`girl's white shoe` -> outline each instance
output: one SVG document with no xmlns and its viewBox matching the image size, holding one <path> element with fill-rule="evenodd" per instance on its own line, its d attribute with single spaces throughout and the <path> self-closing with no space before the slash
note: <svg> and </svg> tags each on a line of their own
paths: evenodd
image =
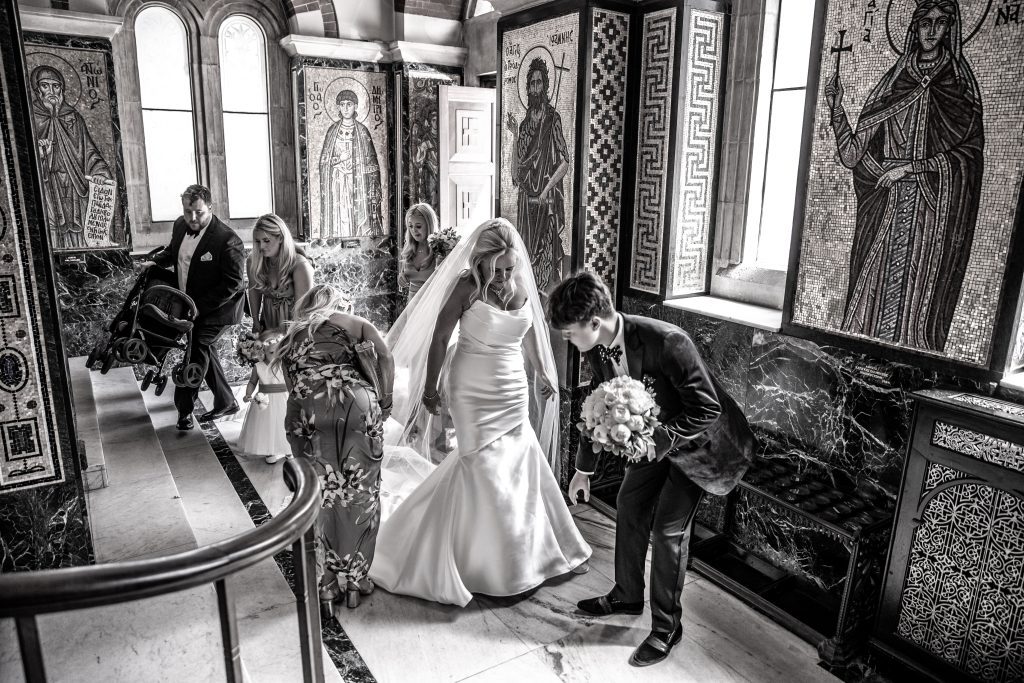
<svg viewBox="0 0 1024 683">
<path fill-rule="evenodd" d="M 265 459 L 266 463 L 270 464 L 274 464 L 286 458 L 287 456 L 283 454 L 274 454 L 268 455 Z"/>
</svg>

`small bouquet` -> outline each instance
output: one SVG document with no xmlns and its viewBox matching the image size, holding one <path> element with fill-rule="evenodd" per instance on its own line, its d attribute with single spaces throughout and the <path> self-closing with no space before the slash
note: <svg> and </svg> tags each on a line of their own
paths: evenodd
<svg viewBox="0 0 1024 683">
<path fill-rule="evenodd" d="M 427 237 L 428 246 L 438 259 L 444 259 L 454 248 L 460 238 L 457 232 L 451 226 L 438 232 L 432 233 Z"/>
<path fill-rule="evenodd" d="M 242 363 L 252 366 L 266 359 L 266 348 L 264 343 L 260 340 L 258 336 L 250 332 L 246 332 L 241 335 L 236 345 L 236 352 L 239 359 Z"/>
<path fill-rule="evenodd" d="M 631 462 L 638 462 L 646 458 L 651 459 L 649 446 L 654 443 L 653 432 L 660 423 L 657 418 L 660 410 L 652 395 L 641 382 L 628 376 L 620 376 L 600 384 L 584 401 L 581 413 L 582 421 L 577 424 L 577 429 L 591 440 L 594 452 L 611 452 Z"/>
<path fill-rule="evenodd" d="M 252 396 L 251 401 L 260 409 L 266 409 L 269 405 L 269 397 L 265 393 L 261 392 L 257 392 Z"/>
</svg>

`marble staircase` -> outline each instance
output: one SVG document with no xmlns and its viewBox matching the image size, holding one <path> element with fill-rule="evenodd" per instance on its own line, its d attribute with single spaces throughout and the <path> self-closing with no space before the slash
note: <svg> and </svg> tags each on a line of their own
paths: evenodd
<svg viewBox="0 0 1024 683">
<path fill-rule="evenodd" d="M 97 563 L 157 558 L 217 542 L 255 527 L 203 432 L 198 429 L 179 433 L 175 428 L 176 415 L 168 389 L 162 397 L 141 390 L 131 368 L 112 369 L 105 375 L 85 369 L 83 357 L 69 362 L 80 437 L 85 443 L 89 469 L 99 473 L 86 493 Z M 225 681 L 224 665 L 214 587 L 209 585 L 141 601 L 38 617 L 47 674 L 50 681 Z M 229 578 L 234 593 L 244 679 L 255 682 L 302 681 L 295 598 L 274 560 L 269 558 Z M 13 683 L 23 680 L 12 619 L 0 621 L 0 680 Z M 326 652 L 322 653 L 327 681 L 342 681 Z"/>
</svg>

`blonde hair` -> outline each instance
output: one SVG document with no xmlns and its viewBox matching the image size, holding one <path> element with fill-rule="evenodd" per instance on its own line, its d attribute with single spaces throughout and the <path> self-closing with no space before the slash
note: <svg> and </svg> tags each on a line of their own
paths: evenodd
<svg viewBox="0 0 1024 683">
<path fill-rule="evenodd" d="M 424 203 L 412 204 L 405 214 L 405 243 L 400 255 L 401 262 L 405 263 L 410 261 L 414 258 L 416 250 L 419 244 L 412 236 L 411 225 L 413 218 L 417 216 L 423 220 L 426 230 L 424 241 L 432 234 L 438 231 L 439 220 L 431 205 Z M 435 257 L 432 252 L 430 260 L 432 263 Z"/>
<path fill-rule="evenodd" d="M 272 365 L 278 366 L 293 348 L 300 343 L 301 339 L 312 337 L 322 324 L 335 314 L 350 315 L 352 310 L 351 302 L 338 287 L 325 283 L 313 285 L 310 290 L 300 297 L 295 304 L 293 318 L 283 336 L 279 339 L 273 352 Z"/>
<path fill-rule="evenodd" d="M 496 262 L 499 258 L 508 253 L 516 255 L 516 269 L 522 267 L 515 246 L 516 230 L 509 221 L 503 218 L 497 218 L 486 221 L 470 256 L 470 267 L 467 275 L 472 277 L 476 285 L 475 298 L 486 299 L 486 291 L 493 282 Z M 515 295 L 515 279 L 509 281 L 509 300 Z"/>
<path fill-rule="evenodd" d="M 257 232 L 261 232 L 271 237 L 279 237 L 281 241 L 280 250 L 277 257 L 277 273 L 279 282 L 291 273 L 298 261 L 299 252 L 289 229 L 284 220 L 275 214 L 271 213 L 259 217 L 256 221 L 253 228 L 253 239 L 254 245 L 249 258 L 249 268 L 250 288 L 262 291 L 269 289 L 270 285 L 269 266 L 260 249 L 255 246 Z"/>
</svg>

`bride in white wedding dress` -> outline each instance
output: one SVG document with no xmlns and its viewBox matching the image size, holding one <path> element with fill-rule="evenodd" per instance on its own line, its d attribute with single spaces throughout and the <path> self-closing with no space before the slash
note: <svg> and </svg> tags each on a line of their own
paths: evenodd
<svg viewBox="0 0 1024 683">
<path fill-rule="evenodd" d="M 409 369 L 409 397 L 406 405 L 396 405 L 396 416 L 406 427 L 403 441 L 429 460 L 430 418 L 437 413 L 444 391 L 456 432 L 457 448 L 383 520 L 370 577 L 385 590 L 464 607 L 475 593 L 504 597 L 521 593 L 551 578 L 582 568 L 592 552 L 577 529 L 560 491 L 552 466 L 558 462 L 557 417 L 557 376 L 541 305 L 522 240 L 508 221 L 496 218 L 481 225 L 451 253 L 409 305 L 386 338 L 398 365 Z M 397 482 L 389 482 L 389 467 L 385 464 L 382 487 L 390 496 L 384 509 L 394 506 Z M 458 342 L 449 350 L 449 340 L 457 328 Z"/>
</svg>

